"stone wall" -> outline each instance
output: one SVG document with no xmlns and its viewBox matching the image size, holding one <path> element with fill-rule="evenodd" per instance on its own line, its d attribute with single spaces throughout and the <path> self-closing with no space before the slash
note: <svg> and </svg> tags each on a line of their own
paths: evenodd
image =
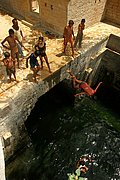
<svg viewBox="0 0 120 180">
<path fill-rule="evenodd" d="M 105 38 L 94 46 L 93 46 L 79 55 L 79 56 L 69 62 L 61 68 L 56 71 L 52 74 L 42 81 L 39 81 L 38 84 L 34 83 L 28 82 L 23 81 L 18 84 L 17 85 L 12 87 L 3 93 L 0 98 L 1 101 L 0 106 L 0 136 L 3 136 L 5 141 L 5 147 L 4 151 L 5 155 L 5 159 L 11 156 L 19 149 L 25 146 L 30 140 L 27 134 L 27 132 L 24 123 L 34 107 L 39 97 L 43 95 L 57 84 L 67 78 L 69 78 L 69 75 L 65 72 L 68 68 L 72 69 L 72 72 L 77 75 L 80 71 L 81 72 L 79 78 L 83 79 L 87 68 L 91 68 L 93 70 L 89 77 L 89 82 L 92 79 L 98 67 L 101 60 L 102 56 L 97 53 L 104 47 L 105 47 L 107 38 Z M 11 92 L 12 90 L 13 94 L 11 96 Z"/>
<path fill-rule="evenodd" d="M 6 10 L 7 10 L 12 14 L 16 14 L 17 16 L 17 14 L 23 17 L 27 16 L 26 15 L 30 10 L 30 5 L 29 0 L 22 0 L 18 1 L 14 0 L 10 0 L 4 1 L 5 0 L 0 0 L 0 6 L 4 8 Z"/>
<path fill-rule="evenodd" d="M 50 0 L 39 0 L 40 8 L 40 17 L 43 21 L 47 23 L 49 28 L 56 30 L 56 32 L 63 33 L 64 26 L 66 25 L 67 21 L 66 22 L 67 18 L 67 8 L 68 2 L 65 0 L 54 0 L 56 1 Z"/>
<path fill-rule="evenodd" d="M 47 27 L 47 30 L 52 30 L 60 34 L 63 34 L 63 31 L 64 27 L 70 19 L 73 19 L 75 23 L 74 26 L 75 32 L 77 32 L 77 28 L 82 18 L 86 18 L 86 27 L 89 27 L 99 22 L 104 19 L 115 23 L 120 24 L 120 17 L 119 19 L 120 13 L 120 1 L 118 0 L 55 0 L 57 1 L 51 0 L 38 0 L 39 6 L 39 13 L 32 11 L 31 4 L 32 0 L 22 0 L 18 1 L 14 0 L 6 0 L 8 1 L 1 0 L 0 2 L 0 6 L 6 9 L 12 13 L 17 15 L 18 14 L 22 18 L 33 24 L 38 24 L 43 25 Z"/>
<path fill-rule="evenodd" d="M 68 10 L 68 14 L 67 18 L 69 18 L 66 20 L 73 19 L 75 23 L 74 25 L 76 32 L 77 30 L 78 25 L 83 17 L 84 18 L 86 19 L 86 27 L 89 27 L 96 23 L 100 22 L 102 17 L 103 17 L 104 8 L 105 6 L 106 0 L 80 0 L 82 1 L 78 0 L 71 0 L 69 3 Z"/>
<path fill-rule="evenodd" d="M 120 15 L 120 0 L 107 0 L 106 6 L 105 9 L 105 20 L 112 22 L 116 24 L 120 25 L 120 17 L 119 19 Z"/>
<path fill-rule="evenodd" d="M 37 23 L 41 25 L 45 25 L 47 28 L 52 30 L 60 34 L 63 34 L 64 27 L 71 18 L 75 21 L 75 30 L 77 30 L 77 27 L 81 19 L 84 18 L 86 19 L 86 27 L 89 27 L 94 24 L 100 22 L 100 21 L 103 16 L 104 9 L 106 0 L 57 0 L 38 0 L 39 6 L 39 13 L 34 12 L 31 7 L 32 1 L 26 0 L 17 1 L 15 0 L 7 0 L 9 1 L 0 0 L 0 5 L 11 12 L 18 14 L 26 20 L 34 24 Z"/>
</svg>

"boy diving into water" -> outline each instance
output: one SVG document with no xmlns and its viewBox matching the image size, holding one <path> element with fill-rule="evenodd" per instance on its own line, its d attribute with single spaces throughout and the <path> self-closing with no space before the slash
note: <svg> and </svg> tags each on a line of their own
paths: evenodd
<svg viewBox="0 0 120 180">
<path fill-rule="evenodd" d="M 81 92 L 74 95 L 75 97 L 85 94 L 89 96 L 91 96 L 95 94 L 99 87 L 102 83 L 102 82 L 99 83 L 95 89 L 95 90 L 90 87 L 86 82 L 79 80 L 72 74 L 70 70 L 67 70 L 67 71 L 70 75 L 72 80 L 73 88 L 76 89 L 80 89 L 80 88 L 84 90 L 84 92 Z"/>
</svg>

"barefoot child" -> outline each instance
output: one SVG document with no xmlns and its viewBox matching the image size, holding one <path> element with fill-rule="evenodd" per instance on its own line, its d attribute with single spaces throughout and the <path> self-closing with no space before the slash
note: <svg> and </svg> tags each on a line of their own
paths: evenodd
<svg viewBox="0 0 120 180">
<path fill-rule="evenodd" d="M 75 49 L 78 43 L 78 47 L 81 48 L 82 38 L 83 40 L 83 31 L 85 28 L 85 19 L 82 19 L 80 24 L 78 26 L 78 31 L 75 41 L 74 45 Z"/>
<path fill-rule="evenodd" d="M 5 64 L 7 75 L 9 76 L 9 80 L 11 83 L 11 79 L 12 73 L 15 79 L 16 82 L 16 79 L 15 68 L 13 59 L 11 57 L 9 52 L 5 52 L 4 54 L 5 58 L 3 60 L 4 66 Z"/>
<path fill-rule="evenodd" d="M 18 67 L 19 69 L 19 56 L 17 42 L 23 47 L 24 47 L 25 50 L 27 50 L 18 39 L 14 34 L 14 33 L 13 29 L 9 29 L 9 36 L 6 37 L 1 43 L 3 47 L 11 51 L 11 56 L 14 61 L 14 67 L 15 65 L 15 58 L 17 58 Z M 5 43 L 7 42 L 9 46 L 6 46 Z"/>
<path fill-rule="evenodd" d="M 51 73 L 50 64 L 49 66 L 48 58 L 46 52 L 46 43 L 44 42 L 44 38 L 40 36 L 38 42 L 35 46 L 35 50 L 38 50 L 40 53 L 39 57 L 40 59 L 41 65 L 41 69 L 43 69 L 43 57 L 48 67 L 50 73 Z"/>
<path fill-rule="evenodd" d="M 38 51 L 36 51 L 30 55 L 26 60 L 26 68 L 28 68 L 28 61 L 30 58 L 30 67 L 33 72 L 33 76 L 36 83 L 37 82 L 36 78 L 38 71 L 39 73 L 40 67 L 40 66 L 38 62 L 37 58 L 40 54 L 40 52 Z"/>
<path fill-rule="evenodd" d="M 67 25 L 64 29 L 64 35 L 63 33 L 64 41 L 64 53 L 65 53 L 68 42 L 71 44 L 72 51 L 72 55 L 74 58 L 74 38 L 75 40 L 73 28 L 74 22 L 71 20 L 69 20 L 69 22 L 68 27 Z"/>
<path fill-rule="evenodd" d="M 18 21 L 15 17 L 12 21 L 13 24 L 12 27 L 14 31 L 14 34 L 18 39 L 21 43 L 21 44 L 20 45 L 17 41 L 18 51 L 20 56 L 23 57 L 24 55 L 23 56 L 22 46 L 21 46 L 23 38 L 24 38 L 23 35 L 23 33 L 18 23 Z"/>
<path fill-rule="evenodd" d="M 74 95 L 76 96 L 74 97 L 84 94 L 88 94 L 86 95 L 90 96 L 94 95 L 101 84 L 103 82 L 100 82 L 97 86 L 95 90 L 92 89 L 86 82 L 76 79 L 76 77 L 72 74 L 70 70 L 67 70 L 67 71 L 70 75 L 72 80 L 73 86 L 75 89 L 80 89 L 80 88 L 84 90 L 85 91 Z"/>
</svg>

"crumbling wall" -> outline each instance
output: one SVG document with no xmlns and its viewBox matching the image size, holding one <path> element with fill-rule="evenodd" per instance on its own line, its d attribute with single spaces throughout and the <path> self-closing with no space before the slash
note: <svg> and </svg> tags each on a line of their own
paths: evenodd
<svg viewBox="0 0 120 180">
<path fill-rule="evenodd" d="M 120 25 L 120 0 L 107 0 L 107 2 L 105 8 L 105 18 L 104 16 L 105 20 L 106 20 L 114 23 Z"/>
<path fill-rule="evenodd" d="M 72 0 L 69 2 L 68 11 L 68 22 L 70 19 L 74 20 L 75 24 L 74 23 L 74 28 L 77 32 L 78 23 L 79 24 L 82 18 L 85 18 L 86 20 L 86 27 L 89 27 L 95 24 L 96 23 L 100 22 L 103 15 L 105 5 L 106 1 L 107 0 Z"/>
</svg>

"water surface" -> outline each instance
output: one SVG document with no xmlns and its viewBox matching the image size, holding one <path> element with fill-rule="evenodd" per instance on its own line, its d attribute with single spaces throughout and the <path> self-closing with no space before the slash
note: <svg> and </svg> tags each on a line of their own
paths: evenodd
<svg viewBox="0 0 120 180">
<path fill-rule="evenodd" d="M 27 145 L 27 147 L 24 152 L 20 153 L 14 161 L 7 166 L 7 180 L 64 180 L 68 179 L 67 174 L 74 172 L 75 168 L 75 164 L 78 159 L 83 155 L 91 155 L 94 161 L 92 169 L 94 173 L 92 175 L 90 170 L 86 175 L 90 180 L 99 180 L 120 179 L 120 120 L 118 112 L 109 104 L 111 103 L 106 104 L 103 97 L 107 97 L 111 94 L 103 96 L 103 89 L 101 88 L 98 95 L 98 99 L 85 97 L 81 99 L 74 99 L 73 90 L 68 87 L 66 83 L 61 83 L 53 89 L 48 93 L 40 98 L 28 119 L 25 124 L 29 135 L 31 139 L 31 143 Z"/>
</svg>

